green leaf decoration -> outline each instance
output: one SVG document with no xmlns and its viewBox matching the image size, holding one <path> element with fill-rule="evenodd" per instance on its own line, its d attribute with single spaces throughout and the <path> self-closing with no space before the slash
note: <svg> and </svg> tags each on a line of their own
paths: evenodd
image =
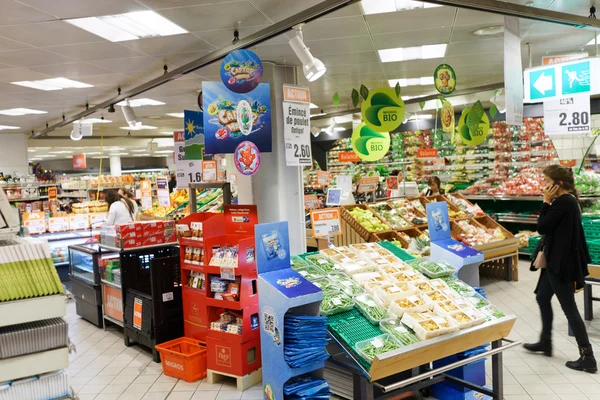
<svg viewBox="0 0 600 400">
<path fill-rule="evenodd" d="M 478 127 L 481 121 L 482 116 L 484 115 L 485 111 L 480 101 L 477 101 L 471 108 L 465 118 L 466 125 L 467 125 L 472 137 L 474 132 L 477 132 Z"/>
<path fill-rule="evenodd" d="M 472 139 L 469 128 L 466 124 L 464 125 L 463 125 L 459 133 L 462 138 L 468 141 L 469 141 Z"/>
<path fill-rule="evenodd" d="M 395 92 L 397 97 L 400 98 L 401 92 L 401 88 L 399 84 L 399 82 L 397 82 L 395 86 Z"/>
<path fill-rule="evenodd" d="M 491 116 L 493 120 L 497 114 L 498 110 L 496 106 L 494 105 L 492 105 L 489 110 L 490 116 Z"/>
<path fill-rule="evenodd" d="M 338 107 L 340 102 L 340 97 L 338 93 L 339 92 L 335 92 L 332 99 L 333 105 L 336 107 Z"/>
<path fill-rule="evenodd" d="M 368 88 L 361 84 L 360 90 L 360 94 L 363 99 L 366 100 L 367 100 L 369 93 L 369 92 Z"/>
<path fill-rule="evenodd" d="M 499 93 L 500 89 L 496 89 L 494 92 L 494 97 Z"/>
<path fill-rule="evenodd" d="M 470 110 L 466 107 L 465 106 L 461 112 L 461 116 L 465 114 L 465 113 L 469 111 Z"/>
<path fill-rule="evenodd" d="M 359 103 L 359 94 L 357 90 L 353 88 L 351 95 L 352 103 L 354 107 L 357 107 Z"/>
<path fill-rule="evenodd" d="M 420 101 L 419 104 L 420 109 L 423 110 L 426 102 L 424 101 Z"/>
</svg>

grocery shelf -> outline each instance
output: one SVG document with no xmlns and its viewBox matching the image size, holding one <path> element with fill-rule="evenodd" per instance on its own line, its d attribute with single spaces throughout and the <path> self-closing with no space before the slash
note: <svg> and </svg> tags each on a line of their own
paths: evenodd
<svg viewBox="0 0 600 400">
<path fill-rule="evenodd" d="M 66 296 L 63 294 L 44 296 L 25 299 L 0 302 L 0 327 L 7 326 L 51 318 L 62 317 L 66 315 Z M 0 370 L 0 376 L 3 376 L 1 372 Z"/>
<path fill-rule="evenodd" d="M 35 201 L 40 200 L 40 197 L 38 195 L 37 197 L 21 198 L 8 198 L 9 202 L 13 202 L 28 201 Z"/>
<path fill-rule="evenodd" d="M 178 242 L 168 242 L 170 243 L 165 243 L 153 245 L 143 246 L 132 248 L 121 248 L 110 246 L 103 244 L 99 244 L 100 247 L 107 250 L 115 252 L 127 252 L 140 250 L 154 248 L 169 246 L 173 246 L 178 245 Z"/>
<path fill-rule="evenodd" d="M 107 286 L 109 286 L 119 290 L 121 290 L 121 285 L 117 284 L 116 283 L 107 281 L 103 279 L 101 279 L 101 283 Z"/>
<path fill-rule="evenodd" d="M 37 375 L 49 372 L 65 369 L 69 367 L 68 347 L 64 347 L 42 352 L 4 359 L 0 360 L 0 376 L 4 380 L 9 380 Z"/>
<path fill-rule="evenodd" d="M 104 315 L 103 317 L 104 319 L 109 321 L 114 324 L 119 326 L 122 327 L 124 326 L 122 321 L 120 321 L 107 315 Z"/>
</svg>

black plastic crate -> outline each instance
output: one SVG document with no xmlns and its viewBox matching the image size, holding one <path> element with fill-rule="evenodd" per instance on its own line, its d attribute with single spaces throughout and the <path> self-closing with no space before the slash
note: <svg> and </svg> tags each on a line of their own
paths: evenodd
<svg viewBox="0 0 600 400">
<path fill-rule="evenodd" d="M 153 259 L 166 257 L 179 256 L 179 248 L 172 246 L 167 247 L 162 247 L 132 251 L 122 252 L 120 256 L 121 268 L 121 275 L 122 283 L 125 287 L 130 288 L 152 296 L 152 289 L 150 264 Z"/>
</svg>

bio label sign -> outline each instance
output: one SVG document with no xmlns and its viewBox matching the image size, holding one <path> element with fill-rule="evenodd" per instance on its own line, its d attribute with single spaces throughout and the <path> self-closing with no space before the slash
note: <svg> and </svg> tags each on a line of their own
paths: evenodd
<svg viewBox="0 0 600 400">
<path fill-rule="evenodd" d="M 590 108 L 590 99 L 588 94 L 581 95 L 567 96 L 555 99 L 544 101 L 544 130 L 547 135 L 570 134 L 576 134 L 580 135 L 590 133 L 591 129 Z"/>
<path fill-rule="evenodd" d="M 341 222 L 339 209 L 329 208 L 330 209 L 315 210 L 311 211 L 310 216 L 313 229 L 313 235 L 315 238 L 319 238 L 337 235 L 341 235 Z"/>
<path fill-rule="evenodd" d="M 536 102 L 572 94 L 587 93 L 591 95 L 600 94 L 600 79 L 594 76 L 593 72 L 600 69 L 600 58 L 590 58 L 583 60 L 575 61 L 549 66 L 535 68 L 527 70 L 524 76 L 525 84 L 525 99 L 529 102 Z"/>
<path fill-rule="evenodd" d="M 312 160 L 310 140 L 310 103 L 301 103 L 283 102 L 284 120 L 284 136 L 286 163 L 287 166 L 299 166 L 312 165 Z"/>
<path fill-rule="evenodd" d="M 382 132 L 387 133 L 397 128 L 403 123 L 405 112 L 405 105 L 402 99 L 398 96 L 393 88 L 381 88 L 370 91 L 367 100 L 362 103 L 361 112 L 364 123 L 372 130 L 376 132 Z"/>
<path fill-rule="evenodd" d="M 351 139 L 352 148 L 359 158 L 365 161 L 377 161 L 384 157 L 388 152 L 390 145 L 390 137 L 388 132 L 379 132 L 372 129 L 365 123 L 361 123 L 353 132 Z"/>
<path fill-rule="evenodd" d="M 464 144 L 471 146 L 477 146 L 484 142 L 489 133 L 490 125 L 489 119 L 484 111 L 482 114 L 476 129 L 469 129 L 469 115 L 471 111 L 471 108 L 465 110 L 459 120 L 458 127 L 458 131 Z"/>
</svg>

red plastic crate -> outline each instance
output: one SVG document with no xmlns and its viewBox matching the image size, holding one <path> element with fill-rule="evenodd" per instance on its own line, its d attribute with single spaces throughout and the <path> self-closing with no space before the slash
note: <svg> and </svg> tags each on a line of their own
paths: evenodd
<svg viewBox="0 0 600 400">
<path fill-rule="evenodd" d="M 224 373 L 242 377 L 262 367 L 261 354 L 260 337 L 244 343 L 234 343 L 231 341 L 211 337 L 207 337 L 207 361 L 208 369 Z"/>
<path fill-rule="evenodd" d="M 164 374 L 173 377 L 189 382 L 195 382 L 207 376 L 207 350 L 204 342 L 185 337 L 169 341 L 155 346 L 160 354 Z"/>
</svg>

